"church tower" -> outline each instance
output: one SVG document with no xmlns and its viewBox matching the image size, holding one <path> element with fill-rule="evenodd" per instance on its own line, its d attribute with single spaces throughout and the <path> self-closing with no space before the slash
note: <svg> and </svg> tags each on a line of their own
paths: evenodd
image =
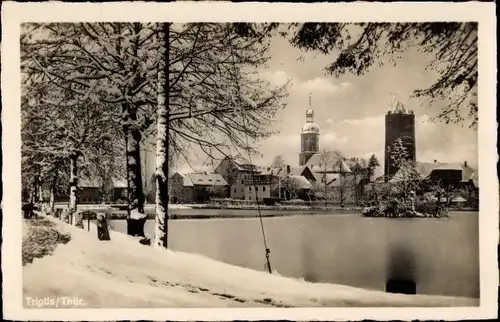
<svg viewBox="0 0 500 322">
<path fill-rule="evenodd" d="M 301 166 L 306 165 L 307 161 L 315 154 L 319 152 L 319 129 L 318 125 L 314 121 L 314 112 L 311 106 L 311 94 L 309 97 L 309 107 L 306 112 L 306 122 L 302 128 L 301 137 L 301 152 L 299 156 L 299 165 Z"/>
</svg>

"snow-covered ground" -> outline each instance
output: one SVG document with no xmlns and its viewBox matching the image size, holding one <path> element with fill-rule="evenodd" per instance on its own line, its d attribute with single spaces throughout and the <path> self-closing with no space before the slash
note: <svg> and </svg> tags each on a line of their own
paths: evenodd
<svg viewBox="0 0 500 322">
<path fill-rule="evenodd" d="M 111 241 L 98 241 L 95 225 L 91 225 L 91 231 L 78 229 L 52 218 L 62 231 L 71 233 L 72 239 L 68 244 L 58 246 L 53 255 L 35 260 L 23 268 L 23 284 L 24 296 L 69 296 L 83 298 L 86 307 L 121 308 L 156 307 L 301 307 L 338 306 L 479 306 L 479 299 L 474 299 L 419 295 L 401 295 L 331 284 L 317 284 L 225 264 L 200 255 L 177 252 L 140 245 L 136 239 L 110 230 Z"/>
</svg>

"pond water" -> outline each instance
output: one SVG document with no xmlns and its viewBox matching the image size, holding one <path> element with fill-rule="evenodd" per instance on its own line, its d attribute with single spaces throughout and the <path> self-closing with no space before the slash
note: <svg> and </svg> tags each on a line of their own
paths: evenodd
<svg viewBox="0 0 500 322">
<path fill-rule="evenodd" d="M 479 297 L 479 269 L 478 212 L 459 212 L 450 214 L 450 219 L 403 219 L 369 218 L 356 214 L 344 214 L 321 215 L 310 213 L 287 217 L 264 218 L 263 222 L 268 245 L 271 250 L 270 256 L 272 268 L 284 276 L 303 278 L 308 281 L 342 284 L 372 289 L 384 290 L 393 263 L 406 274 L 411 276 L 416 283 L 417 293 L 426 294 Z M 169 225 L 169 247 L 174 250 L 197 253 L 231 264 L 265 271 L 265 251 L 259 218 L 170 220 Z M 126 232 L 126 220 L 112 220 L 113 230 Z M 154 236 L 154 220 L 148 220 L 145 227 L 146 234 Z M 218 210 L 182 210 L 192 212 L 222 211 Z M 236 210 L 241 213 L 246 211 Z"/>
</svg>

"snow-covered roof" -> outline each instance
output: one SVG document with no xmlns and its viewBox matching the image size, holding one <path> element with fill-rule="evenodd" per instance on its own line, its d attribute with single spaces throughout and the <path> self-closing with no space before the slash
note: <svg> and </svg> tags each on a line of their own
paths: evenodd
<svg viewBox="0 0 500 322">
<path fill-rule="evenodd" d="M 185 176 L 189 178 L 189 179 L 193 185 L 200 185 L 219 186 L 223 186 L 228 184 L 220 174 L 213 173 L 207 174 L 209 173 L 190 173 Z"/>
<path fill-rule="evenodd" d="M 406 178 L 408 179 L 410 174 L 410 170 L 406 170 L 410 168 L 405 168 L 407 169 L 399 169 L 388 182 L 393 183 L 399 182 L 404 179 Z M 423 179 L 427 177 L 416 167 L 415 170 L 416 170 L 415 177 L 418 177 L 419 179 Z M 411 174 L 412 176 L 414 175 L 412 174 Z"/>
<path fill-rule="evenodd" d="M 118 179 L 114 178 L 115 179 L 112 179 L 114 189 L 115 188 L 127 188 L 127 183 L 126 179 Z"/>
<path fill-rule="evenodd" d="M 333 154 L 332 156 L 328 158 L 326 166 L 326 172 L 335 173 L 351 173 L 351 171 L 344 160 L 343 160 L 337 155 Z M 325 172 L 325 165 L 322 159 L 321 154 L 317 153 L 310 158 L 306 164 L 311 170 L 313 172 Z"/>
<path fill-rule="evenodd" d="M 466 202 L 467 200 L 461 196 L 456 196 L 450 201 L 459 203 Z M 433 195 L 429 197 L 429 198 L 434 201 L 437 201 L 437 197 Z M 442 197 L 440 201 L 442 202 L 446 202 L 447 200 L 447 198 L 446 197 Z"/>
<path fill-rule="evenodd" d="M 303 176 L 297 175 L 290 175 L 288 178 L 294 182 L 300 189 L 308 189 L 312 187 L 311 183 Z"/>
<path fill-rule="evenodd" d="M 341 182 L 341 174 L 339 173 L 325 173 L 327 174 L 316 172 L 312 172 L 315 177 L 317 182 L 324 184 L 324 180 L 326 176 L 326 181 L 328 185 L 328 186 L 333 187 L 340 186 Z"/>
<path fill-rule="evenodd" d="M 311 123 L 307 122 L 309 123 L 305 123 L 302 128 L 302 133 L 319 133 L 319 127 L 317 123 Z"/>
<path fill-rule="evenodd" d="M 290 172 L 291 173 L 287 174 L 287 165 L 280 167 L 269 167 L 263 171 L 261 172 L 276 175 L 280 177 L 285 177 L 289 175 L 301 176 L 308 167 L 306 166 L 291 167 L 289 168 Z"/>
<path fill-rule="evenodd" d="M 82 188 L 100 188 L 103 186 L 102 179 L 97 177 L 95 178 L 80 178 L 78 181 L 78 186 Z M 113 188 L 126 188 L 127 184 L 126 179 L 122 179 L 112 178 L 111 181 L 113 185 Z"/>
<path fill-rule="evenodd" d="M 80 178 L 82 179 L 78 180 L 78 186 L 81 188 L 101 188 L 102 186 L 102 180 L 99 178 Z"/>
<path fill-rule="evenodd" d="M 476 172 L 472 173 L 471 177 L 470 175 L 470 181 L 471 179 L 473 183 L 476 188 L 479 187 L 478 174 L 477 170 Z"/>
<path fill-rule="evenodd" d="M 477 171 L 469 166 L 464 164 L 455 163 L 439 162 L 416 162 L 416 168 L 424 177 L 428 177 L 434 171 L 440 171 L 451 170 L 462 171 L 462 181 L 467 182 L 471 180 L 477 180 Z M 476 174 L 474 179 L 472 175 Z"/>
</svg>

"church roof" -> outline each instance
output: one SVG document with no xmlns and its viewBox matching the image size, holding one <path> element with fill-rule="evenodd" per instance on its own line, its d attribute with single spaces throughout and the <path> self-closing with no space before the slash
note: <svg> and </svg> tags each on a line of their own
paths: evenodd
<svg viewBox="0 0 500 322">
<path fill-rule="evenodd" d="M 274 167 L 268 168 L 267 172 L 268 172 L 281 177 L 286 177 L 287 175 L 287 165 L 285 165 L 281 167 Z M 304 166 L 292 167 L 290 167 L 290 171 L 289 175 L 298 176 L 302 176 L 303 172 L 306 170 L 307 166 L 305 164 Z"/>
<path fill-rule="evenodd" d="M 341 173 L 351 173 L 351 169 L 347 166 L 346 162 L 336 155 L 331 156 L 333 157 L 328 158 L 326 166 L 326 172 Z M 310 157 L 306 164 L 313 172 L 325 172 L 325 166 L 324 162 L 320 153 L 316 153 Z"/>
<path fill-rule="evenodd" d="M 304 124 L 302 128 L 302 133 L 319 133 L 319 128 L 318 124 L 312 122 L 308 122 Z"/>
</svg>

